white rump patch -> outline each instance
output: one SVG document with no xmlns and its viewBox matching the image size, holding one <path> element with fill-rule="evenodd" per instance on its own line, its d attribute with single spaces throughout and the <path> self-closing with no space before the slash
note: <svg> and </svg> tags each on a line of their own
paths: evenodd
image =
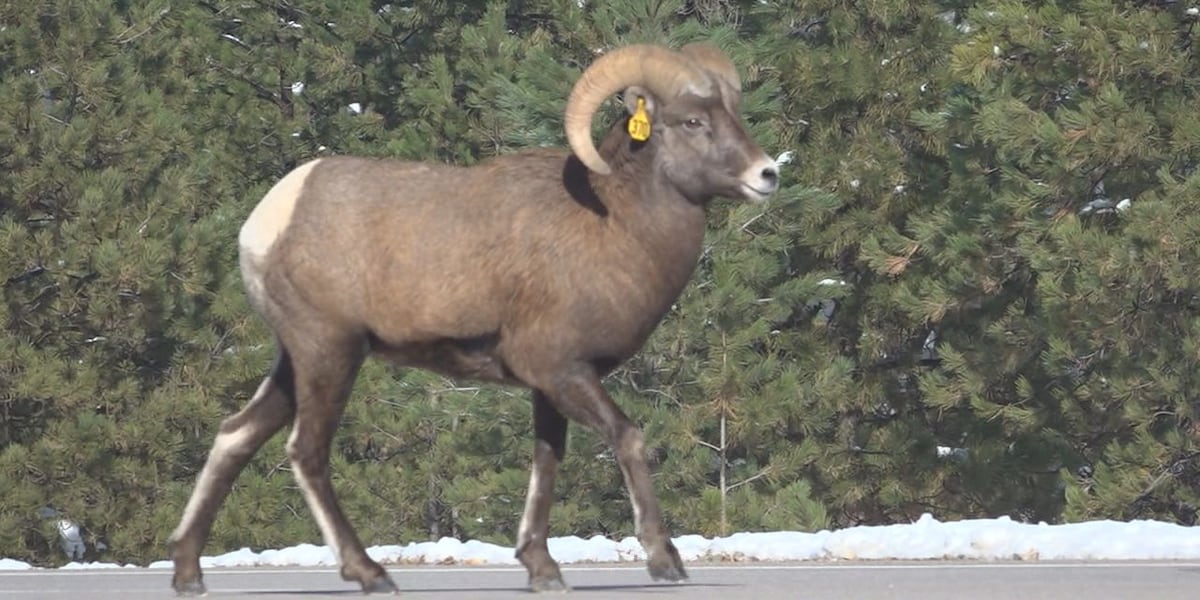
<svg viewBox="0 0 1200 600">
<path fill-rule="evenodd" d="M 253 258 L 260 259 L 266 255 L 280 235 L 289 225 L 296 202 L 311 171 L 322 159 L 315 159 L 296 168 L 275 184 L 253 210 L 240 230 L 239 239 L 239 246 L 242 252 L 253 255 Z"/>
</svg>

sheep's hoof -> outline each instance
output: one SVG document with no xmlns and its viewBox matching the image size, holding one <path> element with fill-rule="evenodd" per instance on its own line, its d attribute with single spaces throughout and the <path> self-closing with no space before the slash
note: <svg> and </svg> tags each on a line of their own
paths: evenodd
<svg viewBox="0 0 1200 600">
<path fill-rule="evenodd" d="M 362 583 L 363 594 L 399 594 L 399 589 L 388 576 L 386 574 L 375 577 L 371 580 Z"/>
<path fill-rule="evenodd" d="M 186 597 L 201 597 L 207 595 L 207 590 L 201 580 L 197 580 L 188 582 L 173 582 L 172 586 L 175 590 L 177 596 Z"/>
<path fill-rule="evenodd" d="M 650 575 L 654 581 L 665 581 L 681 583 L 687 581 L 688 577 L 685 570 L 680 566 L 668 566 L 664 568 L 650 568 Z"/>
<path fill-rule="evenodd" d="M 666 542 L 664 551 L 652 554 L 648 562 L 648 569 L 653 581 L 661 581 L 682 582 L 689 579 L 677 550 L 672 543 Z"/>
<path fill-rule="evenodd" d="M 571 591 L 571 588 L 557 575 L 530 578 L 530 590 L 536 593 L 563 593 Z"/>
</svg>

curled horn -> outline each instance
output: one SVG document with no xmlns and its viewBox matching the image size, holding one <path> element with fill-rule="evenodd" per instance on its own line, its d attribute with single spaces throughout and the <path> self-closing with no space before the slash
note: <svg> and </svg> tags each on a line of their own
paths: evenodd
<svg viewBox="0 0 1200 600">
<path fill-rule="evenodd" d="M 594 145 L 591 135 L 591 123 L 596 110 L 606 98 L 632 85 L 642 86 L 659 98 L 671 98 L 687 88 L 702 89 L 708 85 L 708 78 L 690 60 L 674 50 L 654 45 L 633 45 L 608 52 L 595 61 L 580 77 L 569 96 L 564 115 L 564 126 L 567 139 L 572 150 L 584 165 L 593 172 L 604 175 L 611 174 L 611 168 L 600 156 Z"/>
<path fill-rule="evenodd" d="M 725 53 L 716 46 L 707 42 L 697 42 L 686 45 L 680 49 L 680 52 L 723 82 L 723 95 L 733 102 L 726 103 L 732 113 L 741 102 L 741 81 L 735 66 Z"/>
</svg>

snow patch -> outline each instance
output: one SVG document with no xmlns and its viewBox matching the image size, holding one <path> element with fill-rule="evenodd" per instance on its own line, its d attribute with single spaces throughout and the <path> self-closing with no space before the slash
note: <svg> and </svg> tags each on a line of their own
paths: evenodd
<svg viewBox="0 0 1200 600">
<path fill-rule="evenodd" d="M 805 532 L 789 531 L 742 533 L 709 539 L 695 534 L 675 537 L 674 542 L 684 561 L 915 560 L 960 559 L 989 560 L 1155 560 L 1200 559 L 1200 537 L 1193 528 L 1158 521 L 1096 521 L 1058 525 L 1018 523 L 1007 517 L 941 522 L 926 513 L 913 523 L 878 526 L 860 526 L 834 531 Z M 436 541 L 369 547 L 366 553 L 383 564 L 517 565 L 512 548 L 474 540 L 463 542 L 451 537 Z M 646 554 L 635 537 L 613 540 L 600 536 L 585 538 L 570 536 L 548 539 L 550 553 L 562 564 L 597 562 L 644 562 Z M 331 550 L 324 545 L 302 544 L 294 547 L 256 552 L 246 548 L 201 560 L 202 568 L 271 566 L 334 567 L 337 563 Z M 128 568 L 108 563 L 72 563 L 62 569 Z M 26 562 L 0 558 L 0 570 L 34 569 Z M 148 569 L 171 569 L 171 560 L 150 563 Z"/>
<path fill-rule="evenodd" d="M 21 570 L 27 570 L 35 568 L 28 563 L 12 559 L 4 558 L 0 558 L 0 571 Z"/>
<path fill-rule="evenodd" d="M 140 568 L 136 565 L 122 565 L 114 563 L 94 562 L 82 562 L 72 561 L 58 568 L 65 570 L 84 570 L 107 569 L 129 569 Z"/>
</svg>

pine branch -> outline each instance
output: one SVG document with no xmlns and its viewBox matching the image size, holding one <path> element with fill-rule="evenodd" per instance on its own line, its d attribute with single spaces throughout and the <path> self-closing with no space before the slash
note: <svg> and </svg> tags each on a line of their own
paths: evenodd
<svg viewBox="0 0 1200 600">
<path fill-rule="evenodd" d="M 48 270 L 43 266 L 38 265 L 18 275 L 11 277 L 6 280 L 6 285 L 11 285 L 23 282 L 45 274 Z"/>
<path fill-rule="evenodd" d="M 769 475 L 772 470 L 770 466 L 766 466 L 759 473 L 748 478 L 728 486 L 727 485 L 726 492 L 731 491 L 741 486 L 760 479 Z"/>
<path fill-rule="evenodd" d="M 132 25 L 117 35 L 117 43 L 123 45 L 128 44 L 136 40 L 152 30 L 165 19 L 166 15 L 171 11 L 170 6 L 159 11 L 154 21 L 147 25 L 140 31 L 128 37 L 124 37 L 133 29 Z"/>
</svg>

